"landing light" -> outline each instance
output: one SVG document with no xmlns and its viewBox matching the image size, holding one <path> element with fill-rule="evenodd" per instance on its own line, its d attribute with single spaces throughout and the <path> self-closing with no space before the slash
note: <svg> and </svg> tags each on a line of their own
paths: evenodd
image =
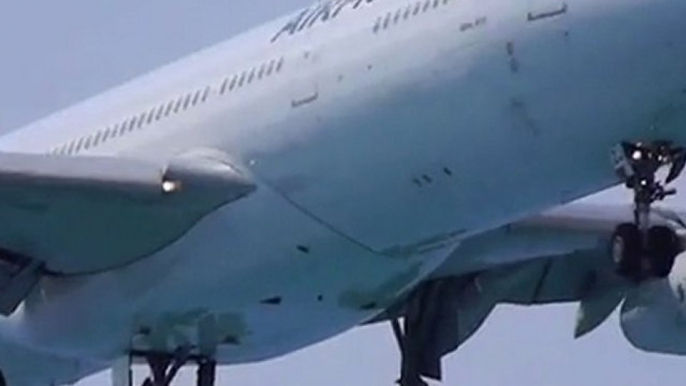
<svg viewBox="0 0 686 386">
<path fill-rule="evenodd" d="M 181 183 L 177 181 L 164 181 L 162 184 L 162 191 L 167 194 L 175 192 L 179 190 L 181 186 Z"/>
<path fill-rule="evenodd" d="M 642 153 L 640 150 L 636 150 L 632 155 L 632 158 L 637 161 L 642 159 L 643 154 Z"/>
</svg>

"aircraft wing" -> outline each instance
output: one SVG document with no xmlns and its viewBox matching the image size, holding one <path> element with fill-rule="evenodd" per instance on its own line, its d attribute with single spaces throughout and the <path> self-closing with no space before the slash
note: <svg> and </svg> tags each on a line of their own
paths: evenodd
<svg viewBox="0 0 686 386">
<path fill-rule="evenodd" d="M 626 336 L 634 346 L 644 350 L 686 355 L 686 311 L 683 279 L 686 275 L 686 254 L 680 256 L 670 278 L 637 284 L 618 276 L 608 248 L 613 230 L 618 224 L 632 219 L 632 205 L 602 205 L 576 203 L 466 240 L 433 276 L 418 286 L 414 291 L 372 322 L 393 320 L 394 330 L 402 347 L 403 365 L 408 377 L 421 376 L 441 380 L 441 358 L 456 350 L 478 330 L 498 304 L 535 305 L 574 302 L 579 303 L 574 337 L 580 337 L 592 331 L 601 324 L 621 305 L 621 323 Z M 654 215 L 655 223 L 668 223 L 683 228 L 682 213 L 662 206 Z M 398 320 L 403 316 L 403 326 Z"/>
<path fill-rule="evenodd" d="M 42 272 L 60 275 L 69 275 L 100 271 L 127 264 L 150 254 L 180 237 L 196 222 L 214 209 L 246 196 L 256 188 L 251 181 L 232 165 L 227 156 L 219 152 L 203 150 L 184 154 L 163 162 L 128 158 L 97 156 L 72 157 L 44 155 L 0 153 L 0 264 L 0 313 L 10 313 Z"/>
<path fill-rule="evenodd" d="M 480 271 L 505 265 L 537 258 L 564 255 L 572 251 L 598 249 L 599 253 L 607 253 L 612 236 L 617 225 L 633 221 L 633 206 L 629 204 L 602 204 L 584 200 L 556 208 L 532 217 L 465 240 L 440 270 L 455 273 L 462 273 Z M 670 203 L 654 206 L 650 222 L 655 225 L 666 225 L 678 230 L 677 233 L 686 244 L 686 209 Z"/>
</svg>

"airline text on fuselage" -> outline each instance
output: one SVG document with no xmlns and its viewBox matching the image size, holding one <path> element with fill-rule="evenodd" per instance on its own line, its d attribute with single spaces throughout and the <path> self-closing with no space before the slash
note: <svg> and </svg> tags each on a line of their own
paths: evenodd
<svg viewBox="0 0 686 386">
<path fill-rule="evenodd" d="M 319 3 L 314 6 L 306 8 L 284 26 L 271 40 L 272 44 L 285 34 L 289 35 L 293 35 L 313 26 L 318 23 L 324 23 L 334 19 L 340 15 L 343 10 L 347 8 L 352 9 L 358 9 L 361 5 L 371 3 L 375 0 L 330 0 Z"/>
</svg>

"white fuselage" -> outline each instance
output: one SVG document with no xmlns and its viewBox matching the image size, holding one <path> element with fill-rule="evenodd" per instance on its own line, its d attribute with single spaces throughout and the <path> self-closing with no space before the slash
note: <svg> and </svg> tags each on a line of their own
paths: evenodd
<svg viewBox="0 0 686 386">
<path fill-rule="evenodd" d="M 681 0 L 430 0 L 426 2 L 394 0 L 328 2 L 254 30 L 0 139 L 0 150 L 42 153 L 124 155 L 161 160 L 198 147 L 224 150 L 259 186 L 254 194 L 209 215 L 175 243 L 134 264 L 104 273 L 45 280 L 23 309 L 2 323 L 4 339 L 64 357 L 83 358 L 85 368 L 122 356 L 128 349 L 169 351 L 188 343 L 226 363 L 255 361 L 287 353 L 347 330 L 389 306 L 397 296 L 432 272 L 464 238 L 610 186 L 616 182 L 608 153 L 621 140 L 668 139 L 686 143 L 686 93 L 686 3 Z"/>
</svg>

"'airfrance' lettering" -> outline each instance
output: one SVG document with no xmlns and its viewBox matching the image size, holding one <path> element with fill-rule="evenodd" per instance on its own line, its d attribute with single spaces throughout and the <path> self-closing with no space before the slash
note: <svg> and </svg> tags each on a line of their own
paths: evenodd
<svg viewBox="0 0 686 386">
<path fill-rule="evenodd" d="M 284 26 L 271 40 L 272 44 L 285 34 L 289 36 L 312 27 L 316 24 L 320 23 L 324 23 L 339 16 L 344 9 L 358 9 L 361 5 L 371 3 L 375 0 L 330 0 L 319 3 L 312 7 L 306 8 Z"/>
</svg>

